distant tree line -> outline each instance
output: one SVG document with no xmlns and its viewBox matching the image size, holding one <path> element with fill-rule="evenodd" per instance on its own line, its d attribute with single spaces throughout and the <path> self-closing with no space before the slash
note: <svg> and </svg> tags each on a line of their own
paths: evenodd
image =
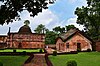
<svg viewBox="0 0 100 66">
<path fill-rule="evenodd" d="M 41 24 L 37 26 L 37 29 L 36 27 L 34 31 L 36 32 L 34 33 L 43 34 L 44 33 L 46 37 L 45 39 L 45 43 L 48 44 L 55 44 L 56 42 L 56 38 L 61 34 L 66 32 L 72 28 L 77 28 L 73 25 L 69 25 L 64 27 L 58 26 L 53 28 L 52 31 L 51 31 L 45 27 L 46 26 Z"/>
</svg>

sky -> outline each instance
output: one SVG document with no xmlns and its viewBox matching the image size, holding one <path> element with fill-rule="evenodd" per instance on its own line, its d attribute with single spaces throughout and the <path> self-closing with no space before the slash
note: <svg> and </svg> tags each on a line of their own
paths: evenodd
<svg viewBox="0 0 100 66">
<path fill-rule="evenodd" d="M 34 17 L 30 17 L 29 13 L 26 11 L 20 13 L 21 20 L 19 21 L 15 21 L 11 23 L 10 23 L 7 25 L 8 24 L 0 25 L 0 35 L 6 35 L 8 31 L 9 27 L 11 27 L 11 32 L 18 32 L 19 28 L 24 25 L 24 21 L 27 20 L 31 21 L 30 22 L 30 25 L 29 25 L 33 33 L 35 29 L 39 24 L 41 24 L 46 25 L 44 26 L 50 30 L 53 30 L 51 29 L 57 26 L 61 26 L 62 27 L 73 24 L 74 26 L 75 24 L 75 27 L 79 28 L 81 31 L 83 28 L 83 26 L 80 26 L 76 23 L 77 17 L 74 13 L 76 8 L 79 7 L 86 6 L 87 4 L 86 5 L 86 0 L 56 0 L 56 2 L 54 4 L 48 5 L 49 8 L 45 10 L 44 8 L 42 12 L 43 13 L 38 13 L 38 15 L 33 18 Z"/>
</svg>

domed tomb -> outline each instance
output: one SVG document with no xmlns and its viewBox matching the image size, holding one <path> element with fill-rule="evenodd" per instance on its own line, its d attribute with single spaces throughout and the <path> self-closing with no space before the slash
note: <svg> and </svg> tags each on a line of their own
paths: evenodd
<svg viewBox="0 0 100 66">
<path fill-rule="evenodd" d="M 30 27 L 27 25 L 25 25 L 20 28 L 18 33 L 23 34 L 28 34 L 32 33 Z"/>
</svg>

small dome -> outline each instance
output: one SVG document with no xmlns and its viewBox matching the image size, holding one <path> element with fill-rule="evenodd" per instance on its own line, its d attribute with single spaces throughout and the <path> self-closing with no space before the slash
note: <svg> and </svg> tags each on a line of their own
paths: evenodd
<svg viewBox="0 0 100 66">
<path fill-rule="evenodd" d="M 27 34 L 32 33 L 30 27 L 26 25 L 25 25 L 20 28 L 18 33 L 25 34 Z"/>
</svg>

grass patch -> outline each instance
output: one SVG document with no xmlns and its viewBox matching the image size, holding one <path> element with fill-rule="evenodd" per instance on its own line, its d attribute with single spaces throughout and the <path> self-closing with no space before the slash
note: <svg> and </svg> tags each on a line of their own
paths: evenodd
<svg viewBox="0 0 100 66">
<path fill-rule="evenodd" d="M 0 60 L 3 64 L 3 66 L 22 66 L 22 65 L 28 58 L 28 56 L 0 56 Z"/>
<path fill-rule="evenodd" d="M 17 49 L 16 52 L 24 52 L 22 51 L 31 52 L 39 52 L 39 49 L 24 49 L 20 50 L 22 49 Z"/>
<path fill-rule="evenodd" d="M 24 52 L 22 51 L 31 52 L 39 52 L 40 49 L 16 49 L 16 52 Z M 0 50 L 0 52 L 13 52 L 13 49 L 3 49 L 5 50 Z M 42 51 L 44 52 L 43 49 Z"/>
<path fill-rule="evenodd" d="M 11 49 L 3 49 L 5 50 L 0 50 L 0 52 L 13 52 L 13 50 Z"/>
<path fill-rule="evenodd" d="M 63 55 L 53 56 L 49 56 L 49 58 L 53 64 L 55 66 L 66 66 L 66 63 L 70 60 L 75 60 L 77 62 L 77 66 L 100 66 L 100 52 L 81 52 L 77 54 L 75 54 Z"/>
</svg>

